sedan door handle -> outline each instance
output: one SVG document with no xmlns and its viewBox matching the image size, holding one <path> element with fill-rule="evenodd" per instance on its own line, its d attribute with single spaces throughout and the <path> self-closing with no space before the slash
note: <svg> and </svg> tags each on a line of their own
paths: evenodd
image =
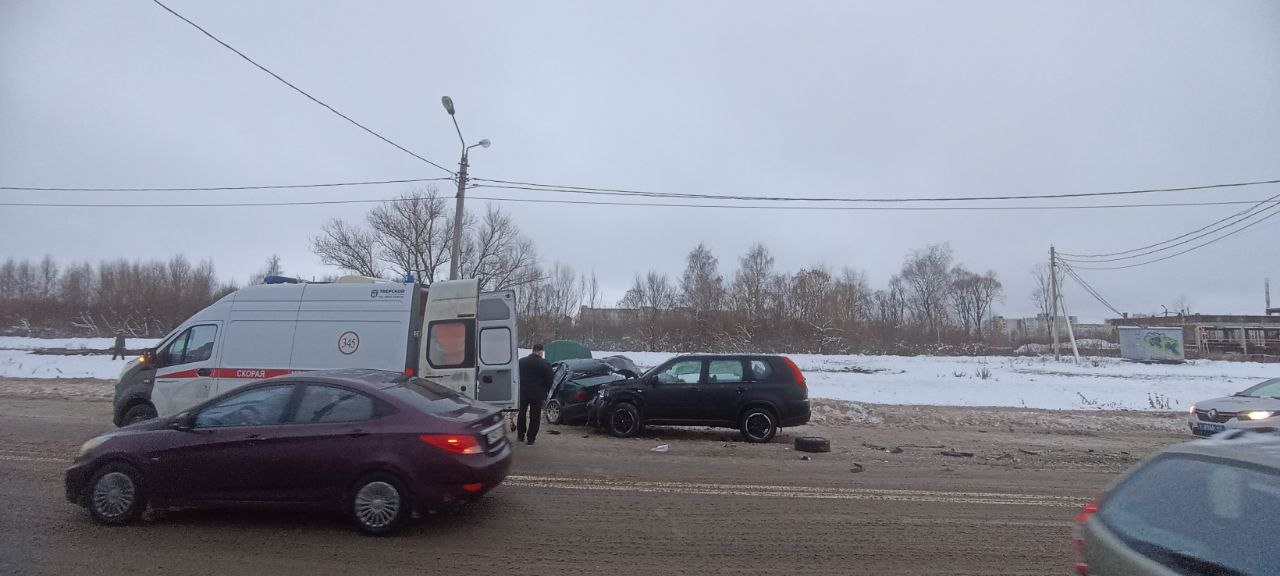
<svg viewBox="0 0 1280 576">
<path fill-rule="evenodd" d="M 745 387 L 740 386 L 736 388 L 737 393 L 741 394 L 746 392 L 744 391 L 746 391 Z"/>
<path fill-rule="evenodd" d="M 362 429 L 356 429 L 348 433 L 348 436 L 354 438 L 358 438 L 366 436 L 371 433 Z"/>
<path fill-rule="evenodd" d="M 259 434 L 255 433 L 251 433 L 246 436 L 245 439 L 250 440 L 261 440 L 262 436 Z"/>
</svg>

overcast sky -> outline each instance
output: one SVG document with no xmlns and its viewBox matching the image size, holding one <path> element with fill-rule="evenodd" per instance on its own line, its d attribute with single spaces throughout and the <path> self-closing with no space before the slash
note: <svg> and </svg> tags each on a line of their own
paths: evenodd
<svg viewBox="0 0 1280 576">
<path fill-rule="evenodd" d="M 493 139 L 472 154 L 472 177 L 671 192 L 784 196 L 893 197 L 1071 193 L 1280 179 L 1280 2 L 1032 2 L 204 2 L 167 0 L 171 7 L 338 109 L 435 162 L 455 169 L 460 147 L 439 96 L 452 96 L 467 140 Z M 0 186 L 102 187 L 259 185 L 448 176 L 359 130 L 272 79 L 149 1 L 0 1 Z M 678 276 L 688 249 L 703 241 L 714 251 L 727 278 L 750 243 L 764 242 L 788 271 L 818 263 L 864 270 L 874 287 L 883 287 L 910 249 L 950 241 L 958 260 L 974 270 L 996 270 L 1007 289 L 999 313 L 1032 314 L 1030 267 L 1046 260 L 1050 243 L 1067 252 L 1113 252 L 1176 236 L 1244 208 L 1231 206 L 1062 211 L 886 212 L 693 209 L 504 204 L 544 258 L 597 272 L 611 301 L 621 296 L 635 271 L 655 269 Z M 281 255 L 287 272 L 307 276 L 335 273 L 310 252 L 308 239 L 331 216 L 360 220 L 369 204 L 318 207 L 142 209 L 0 207 L 0 256 L 96 261 L 120 257 L 213 259 L 221 275 L 242 282 L 273 253 Z M 1151 266 L 1085 275 L 1122 311 L 1155 312 L 1183 297 L 1202 313 L 1261 313 L 1264 276 L 1280 282 L 1280 217 L 1207 248 Z M 395 197 L 405 185 L 240 192 L 98 193 L 0 191 L 0 202 L 221 202 Z M 1106 203 L 1261 199 L 1280 192 L 1276 185 L 1109 199 Z M 1106 317 L 1103 307 L 1068 284 L 1067 307 L 1087 320 Z M 476 195 L 562 199 L 592 199 L 546 192 L 475 190 Z"/>
</svg>

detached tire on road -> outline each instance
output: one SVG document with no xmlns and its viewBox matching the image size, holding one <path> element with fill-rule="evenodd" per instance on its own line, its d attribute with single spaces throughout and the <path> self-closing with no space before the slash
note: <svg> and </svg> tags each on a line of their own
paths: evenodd
<svg viewBox="0 0 1280 576">
<path fill-rule="evenodd" d="M 558 425 L 563 422 L 562 405 L 559 400 L 550 400 L 545 406 L 543 410 L 544 418 L 548 424 Z"/>
<path fill-rule="evenodd" d="M 387 473 L 378 472 L 369 474 L 363 477 L 355 484 L 348 501 L 349 513 L 359 529 L 366 535 L 379 536 L 391 533 L 410 515 L 410 504 L 408 494 L 395 476 Z"/>
<path fill-rule="evenodd" d="M 144 509 L 146 502 L 140 475 L 131 465 L 114 461 L 103 466 L 94 473 L 85 489 L 85 500 L 92 519 L 98 523 L 111 526 L 122 526 L 136 521 Z"/>
<path fill-rule="evenodd" d="M 150 403 L 141 403 L 131 407 L 125 412 L 121 421 L 125 426 L 148 420 L 155 419 L 158 415 L 156 409 Z"/>
<path fill-rule="evenodd" d="M 752 443 L 766 443 L 772 440 L 777 433 L 778 427 L 776 418 L 771 410 L 762 406 L 748 407 L 741 415 L 739 420 L 740 430 L 745 440 Z"/>
<path fill-rule="evenodd" d="M 830 443 L 828 439 L 821 437 L 797 437 L 794 441 L 794 448 L 799 451 L 815 453 L 823 453 L 831 451 Z"/>
<path fill-rule="evenodd" d="M 638 407 L 628 402 L 619 402 L 609 409 L 606 418 L 605 427 L 613 436 L 621 438 L 633 437 L 639 433 L 643 425 Z"/>
</svg>

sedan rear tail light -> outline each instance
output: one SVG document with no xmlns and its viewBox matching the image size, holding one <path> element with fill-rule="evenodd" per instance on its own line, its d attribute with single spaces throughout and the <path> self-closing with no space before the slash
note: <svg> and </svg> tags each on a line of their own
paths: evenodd
<svg viewBox="0 0 1280 576">
<path fill-rule="evenodd" d="M 585 391 L 578 391 L 575 395 L 575 399 L 580 401 L 589 399 L 589 393 Z"/>
<path fill-rule="evenodd" d="M 1073 565 L 1075 574 L 1082 576 L 1088 576 L 1089 572 L 1085 547 L 1087 547 L 1083 536 L 1082 527 L 1088 520 L 1091 516 L 1099 510 L 1100 500 L 1096 499 L 1086 504 L 1076 517 L 1077 524 L 1074 530 L 1072 545 Z"/>
<path fill-rule="evenodd" d="M 798 386 L 802 387 L 806 387 L 806 380 L 804 374 L 796 364 L 790 359 L 784 356 L 782 359 L 792 373 L 793 379 Z"/>
<path fill-rule="evenodd" d="M 451 453 L 460 454 L 478 454 L 484 451 L 477 437 L 469 435 L 429 434 L 424 434 L 419 437 L 423 442 Z"/>
</svg>

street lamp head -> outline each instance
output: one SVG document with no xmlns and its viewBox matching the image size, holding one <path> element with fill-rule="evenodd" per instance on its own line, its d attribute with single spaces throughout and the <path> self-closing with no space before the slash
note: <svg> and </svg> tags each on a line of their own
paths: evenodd
<svg viewBox="0 0 1280 576">
<path fill-rule="evenodd" d="M 447 112 L 451 116 L 455 114 L 455 110 L 452 99 L 448 96 L 442 96 L 442 103 Z"/>
<path fill-rule="evenodd" d="M 491 143 L 489 139 L 481 139 L 478 144 L 482 147 L 486 148 L 490 147 Z"/>
</svg>

